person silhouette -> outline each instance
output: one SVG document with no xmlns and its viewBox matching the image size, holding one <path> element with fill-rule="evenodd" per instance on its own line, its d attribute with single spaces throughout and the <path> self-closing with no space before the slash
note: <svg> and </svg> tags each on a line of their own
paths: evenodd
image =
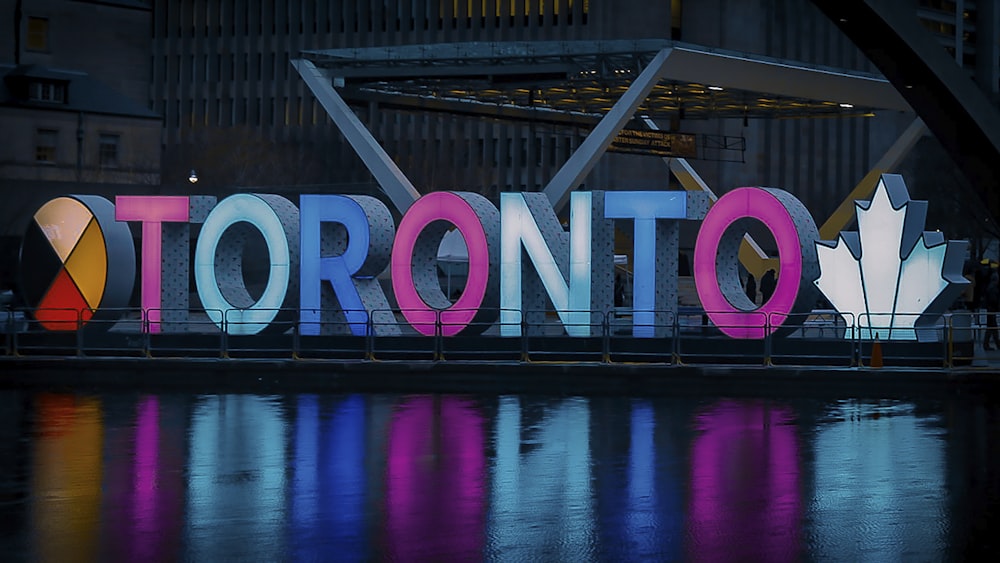
<svg viewBox="0 0 1000 563">
<path fill-rule="evenodd" d="M 762 298 L 761 304 L 766 303 L 772 295 L 776 287 L 776 273 L 774 269 L 769 269 L 762 278 L 760 284 L 760 290 Z"/>
<path fill-rule="evenodd" d="M 747 296 L 754 305 L 756 305 L 757 291 L 757 287 L 756 280 L 753 274 L 751 272 L 748 276 L 747 281 L 745 287 L 745 291 Z"/>
</svg>

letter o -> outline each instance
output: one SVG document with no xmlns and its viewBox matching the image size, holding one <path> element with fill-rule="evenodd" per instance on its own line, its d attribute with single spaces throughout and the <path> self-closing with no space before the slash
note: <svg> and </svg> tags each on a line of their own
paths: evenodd
<svg viewBox="0 0 1000 563">
<path fill-rule="evenodd" d="M 234 335 L 256 334 L 268 329 L 284 331 L 287 327 L 273 324 L 281 312 L 280 320 L 293 320 L 295 312 L 291 310 L 297 291 L 297 282 L 290 272 L 298 267 L 299 231 L 298 210 L 291 202 L 281 196 L 261 194 L 236 194 L 223 200 L 210 212 L 203 225 L 196 245 L 194 267 L 197 291 L 207 315 L 219 327 Z M 226 231 L 241 224 L 245 224 L 259 231 L 266 243 L 270 259 L 268 281 L 261 297 L 255 302 L 246 289 L 241 270 L 243 241 L 220 245 Z M 229 295 L 224 295 L 220 282 L 226 285 Z"/>
<path fill-rule="evenodd" d="M 813 301 L 812 282 L 818 275 L 815 241 L 819 238 L 815 222 L 800 201 L 788 192 L 779 189 L 742 187 L 727 193 L 714 204 L 703 221 L 696 243 L 694 255 L 694 272 L 697 291 L 705 312 L 724 334 L 737 339 L 761 339 L 780 328 L 789 313 L 810 311 Z M 769 301 L 755 309 L 751 309 L 739 279 L 738 266 L 738 250 L 743 238 L 743 230 L 731 227 L 746 219 L 756 219 L 765 225 L 774 237 L 779 255 L 780 273 L 775 290 Z M 747 303 L 748 307 L 738 308 L 733 304 Z"/>
<path fill-rule="evenodd" d="M 397 229 L 391 257 L 392 283 L 397 303 L 408 322 L 421 334 L 434 335 L 437 312 L 441 314 L 442 334 L 446 336 L 483 332 L 495 321 L 499 313 L 498 255 L 499 251 L 499 212 L 491 202 L 479 194 L 463 192 L 433 192 L 420 198 L 407 210 Z M 437 253 L 441 240 L 449 228 L 448 223 L 454 225 L 464 238 L 469 254 L 469 268 L 465 289 L 454 305 L 441 289 L 436 270 Z"/>
</svg>

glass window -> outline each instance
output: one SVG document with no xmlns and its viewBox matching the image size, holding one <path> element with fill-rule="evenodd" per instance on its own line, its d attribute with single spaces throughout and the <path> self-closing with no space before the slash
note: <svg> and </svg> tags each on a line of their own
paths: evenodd
<svg viewBox="0 0 1000 563">
<path fill-rule="evenodd" d="M 56 163 L 56 155 L 58 135 L 58 131 L 49 129 L 38 129 L 36 137 L 36 153 L 35 158 L 36 162 L 45 163 Z"/>
<path fill-rule="evenodd" d="M 34 51 L 49 52 L 49 47 L 48 39 L 49 37 L 49 22 L 47 18 L 29 16 L 27 19 L 27 31 L 25 47 L 30 51 Z"/>
<path fill-rule="evenodd" d="M 99 166 L 103 168 L 114 168 L 119 166 L 119 153 L 120 135 L 116 134 L 101 133 L 99 137 L 99 149 L 98 156 Z"/>
<path fill-rule="evenodd" d="M 32 101 L 38 101 L 60 103 L 65 103 L 66 95 L 66 89 L 65 84 L 50 82 L 34 81 L 29 84 L 29 99 Z"/>
</svg>

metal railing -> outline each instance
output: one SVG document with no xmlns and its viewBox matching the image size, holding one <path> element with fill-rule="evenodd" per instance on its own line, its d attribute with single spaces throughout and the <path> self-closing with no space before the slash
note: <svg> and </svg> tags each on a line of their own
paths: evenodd
<svg viewBox="0 0 1000 563">
<path fill-rule="evenodd" d="M 975 313 L 960 311 L 941 316 L 934 325 L 913 328 L 918 316 L 896 314 L 894 328 L 883 315 L 852 315 L 829 311 L 782 315 L 712 313 L 713 321 L 701 310 L 657 311 L 647 317 L 659 323 L 633 327 L 634 313 L 627 309 L 606 312 L 576 311 L 584 321 L 574 326 L 587 336 L 571 336 L 552 311 L 530 311 L 520 314 L 520 337 L 503 337 L 496 316 L 480 321 L 455 310 L 423 310 L 423 318 L 399 309 L 356 311 L 350 316 L 327 310 L 321 320 L 300 324 L 298 309 L 277 309 L 266 311 L 278 320 L 265 333 L 238 335 L 235 327 L 261 322 L 247 319 L 237 310 L 211 311 L 144 310 L 134 308 L 102 311 L 99 317 L 89 318 L 89 312 L 66 309 L 0 311 L 3 355 L 32 356 L 184 357 L 325 359 L 364 361 L 490 361 L 578 363 L 721 364 L 848 367 L 871 366 L 876 352 L 883 365 L 953 367 L 985 362 L 976 349 L 985 329 Z M 759 330 L 763 339 L 735 339 L 726 335 L 727 329 Z M 151 319 L 157 319 L 159 332 L 150 332 Z M 312 325 L 308 334 L 301 334 L 304 324 Z M 406 319 L 418 318 L 418 330 Z M 529 323 L 527 319 L 544 319 L 543 323 Z M 473 318 L 468 324 L 457 319 Z M 221 328 L 211 317 L 221 320 Z"/>
</svg>

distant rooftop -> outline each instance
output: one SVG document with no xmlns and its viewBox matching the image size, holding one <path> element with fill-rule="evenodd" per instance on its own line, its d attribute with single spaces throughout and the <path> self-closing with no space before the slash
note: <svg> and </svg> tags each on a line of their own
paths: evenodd
<svg viewBox="0 0 1000 563">
<path fill-rule="evenodd" d="M 128 8 L 147 10 L 152 10 L 152 0 L 76 0 L 79 2 L 107 5 Z"/>
<path fill-rule="evenodd" d="M 18 67 L 7 64 L 0 64 L 0 106 L 79 112 L 156 119 L 161 119 L 160 115 L 132 100 L 83 72 L 50 68 L 37 65 L 23 65 Z M 19 88 L 25 88 L 32 82 L 39 82 L 63 84 L 66 86 L 64 102 L 43 101 L 31 99 L 27 94 L 27 90 L 19 91 Z"/>
</svg>

